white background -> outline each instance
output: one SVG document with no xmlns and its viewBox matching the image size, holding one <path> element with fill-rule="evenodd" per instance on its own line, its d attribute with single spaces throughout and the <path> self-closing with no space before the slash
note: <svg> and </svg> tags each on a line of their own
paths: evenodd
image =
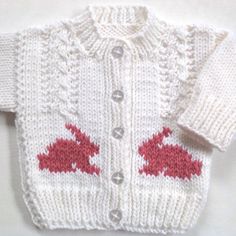
<svg viewBox="0 0 236 236">
<path fill-rule="evenodd" d="M 42 25 L 46 23 L 50 23 L 63 18 L 73 17 L 81 11 L 88 3 L 136 3 L 134 4 L 143 3 L 150 5 L 155 9 L 158 16 L 163 20 L 175 23 L 203 23 L 231 30 L 236 33 L 236 0 L 157 0 L 153 1 L 149 0 L 143 1 L 106 1 L 102 0 L 98 1 L 66 0 L 0 0 L 0 33 L 7 32 L 13 32 L 34 25 Z M 23 201 L 21 193 L 20 177 L 18 161 L 18 154 L 15 134 L 14 113 L 0 113 L 0 236 L 19 235 L 17 236 L 52 235 L 97 235 L 134 235 L 135 233 L 122 232 L 116 231 L 88 231 L 84 230 L 70 231 L 66 230 L 44 231 L 40 231 L 33 225 L 26 207 Z M 191 236 L 218 236 L 222 235 L 229 236 L 236 236 L 236 141 L 235 139 L 225 153 L 214 150 L 211 179 L 207 205 L 196 226 L 186 235 Z"/>
</svg>

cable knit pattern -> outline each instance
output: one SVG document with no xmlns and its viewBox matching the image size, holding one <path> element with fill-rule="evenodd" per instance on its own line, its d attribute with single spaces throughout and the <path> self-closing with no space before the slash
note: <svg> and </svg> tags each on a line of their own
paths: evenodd
<svg viewBox="0 0 236 236">
<path fill-rule="evenodd" d="M 124 230 L 143 233 L 184 233 L 196 224 L 207 201 L 213 147 L 225 152 L 236 130 L 236 81 L 236 41 L 229 31 L 201 25 L 174 25 L 159 19 L 150 7 L 143 5 L 89 5 L 80 14 L 73 18 L 42 26 L 33 27 L 14 33 L 0 35 L 0 110 L 16 112 L 16 124 L 23 197 L 35 225 L 40 228 L 54 229 L 59 228 L 77 229 Z"/>
</svg>

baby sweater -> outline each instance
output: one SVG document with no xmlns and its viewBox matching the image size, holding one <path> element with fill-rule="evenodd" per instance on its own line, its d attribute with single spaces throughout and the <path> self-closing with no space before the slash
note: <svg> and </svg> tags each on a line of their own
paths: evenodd
<svg viewBox="0 0 236 236">
<path fill-rule="evenodd" d="M 90 4 L 75 17 L 40 26 L 34 26 L 14 33 L 0 34 L 0 111 L 15 112 L 15 116 L 23 197 L 35 225 L 40 228 L 54 229 L 58 228 L 77 229 L 122 230 L 146 233 L 184 233 L 196 224 L 206 204 L 207 200 L 213 148 L 226 152 L 236 131 L 236 39 L 232 32 L 211 26 L 194 24 L 176 25 L 161 20 L 150 6 L 142 5 L 94 5 Z"/>
</svg>

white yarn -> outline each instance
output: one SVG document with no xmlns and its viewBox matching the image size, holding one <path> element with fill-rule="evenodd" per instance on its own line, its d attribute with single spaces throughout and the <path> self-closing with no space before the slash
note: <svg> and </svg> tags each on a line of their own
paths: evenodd
<svg viewBox="0 0 236 236">
<path fill-rule="evenodd" d="M 45 26 L 32 27 L 13 34 L 0 35 L 0 110 L 16 112 L 16 123 L 22 183 L 25 202 L 31 214 L 34 224 L 41 228 L 98 229 L 102 230 L 119 229 L 144 233 L 183 233 L 195 225 L 207 201 L 213 146 L 224 152 L 230 144 L 236 129 L 236 79 L 236 41 L 232 34 L 224 30 L 214 29 L 210 26 L 190 25 L 177 26 L 165 22 L 159 19 L 150 7 L 143 5 L 89 5 L 81 14 L 74 18 Z M 148 162 L 138 152 L 140 144 L 151 139 L 153 134 L 160 132 L 164 126 L 171 128 L 172 134 L 164 139 L 162 145 L 170 149 L 171 145 L 177 145 L 192 155 L 192 160 L 202 161 L 201 175 L 192 174 L 190 179 L 165 175 L 164 171 L 157 176 L 138 172 Z M 99 175 L 81 171 L 73 161 L 72 166 L 75 172 L 55 172 L 39 168 L 38 153 L 47 153 L 46 147 L 60 138 L 64 140 L 74 140 L 75 136 L 65 127 L 66 123 L 74 124 L 89 136 L 91 141 L 99 147 L 99 153 L 90 158 L 90 164 L 99 167 L 101 171 Z M 119 185 L 112 183 L 111 176 L 118 171 L 123 171 L 124 181 Z M 112 209 L 119 209 L 122 214 L 120 222 L 114 222 L 108 217 Z M 125 96 L 121 102 L 111 100 L 113 90 L 121 90 Z M 119 139 L 112 137 L 112 130 L 117 127 L 122 127 L 124 131 L 123 136 Z M 117 59 L 112 52 L 114 47 L 123 47 L 123 55 Z"/>
</svg>

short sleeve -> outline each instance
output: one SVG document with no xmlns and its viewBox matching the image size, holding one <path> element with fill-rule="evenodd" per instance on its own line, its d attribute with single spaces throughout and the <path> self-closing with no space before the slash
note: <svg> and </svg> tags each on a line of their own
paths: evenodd
<svg viewBox="0 0 236 236">
<path fill-rule="evenodd" d="M 0 111 L 13 112 L 15 111 L 16 102 L 15 99 L 15 82 L 14 78 L 15 78 L 14 68 L 15 60 L 14 56 L 15 42 L 15 35 L 14 33 L 11 33 L 7 34 L 0 34 Z"/>
<path fill-rule="evenodd" d="M 231 143 L 236 132 L 236 35 L 232 32 L 227 32 L 225 36 L 217 45 L 207 59 L 198 75 L 191 98 L 186 108 L 183 112 L 177 119 L 178 126 L 193 136 L 197 136 L 204 139 L 213 146 L 217 148 L 221 151 L 226 151 L 228 147 Z"/>
</svg>

